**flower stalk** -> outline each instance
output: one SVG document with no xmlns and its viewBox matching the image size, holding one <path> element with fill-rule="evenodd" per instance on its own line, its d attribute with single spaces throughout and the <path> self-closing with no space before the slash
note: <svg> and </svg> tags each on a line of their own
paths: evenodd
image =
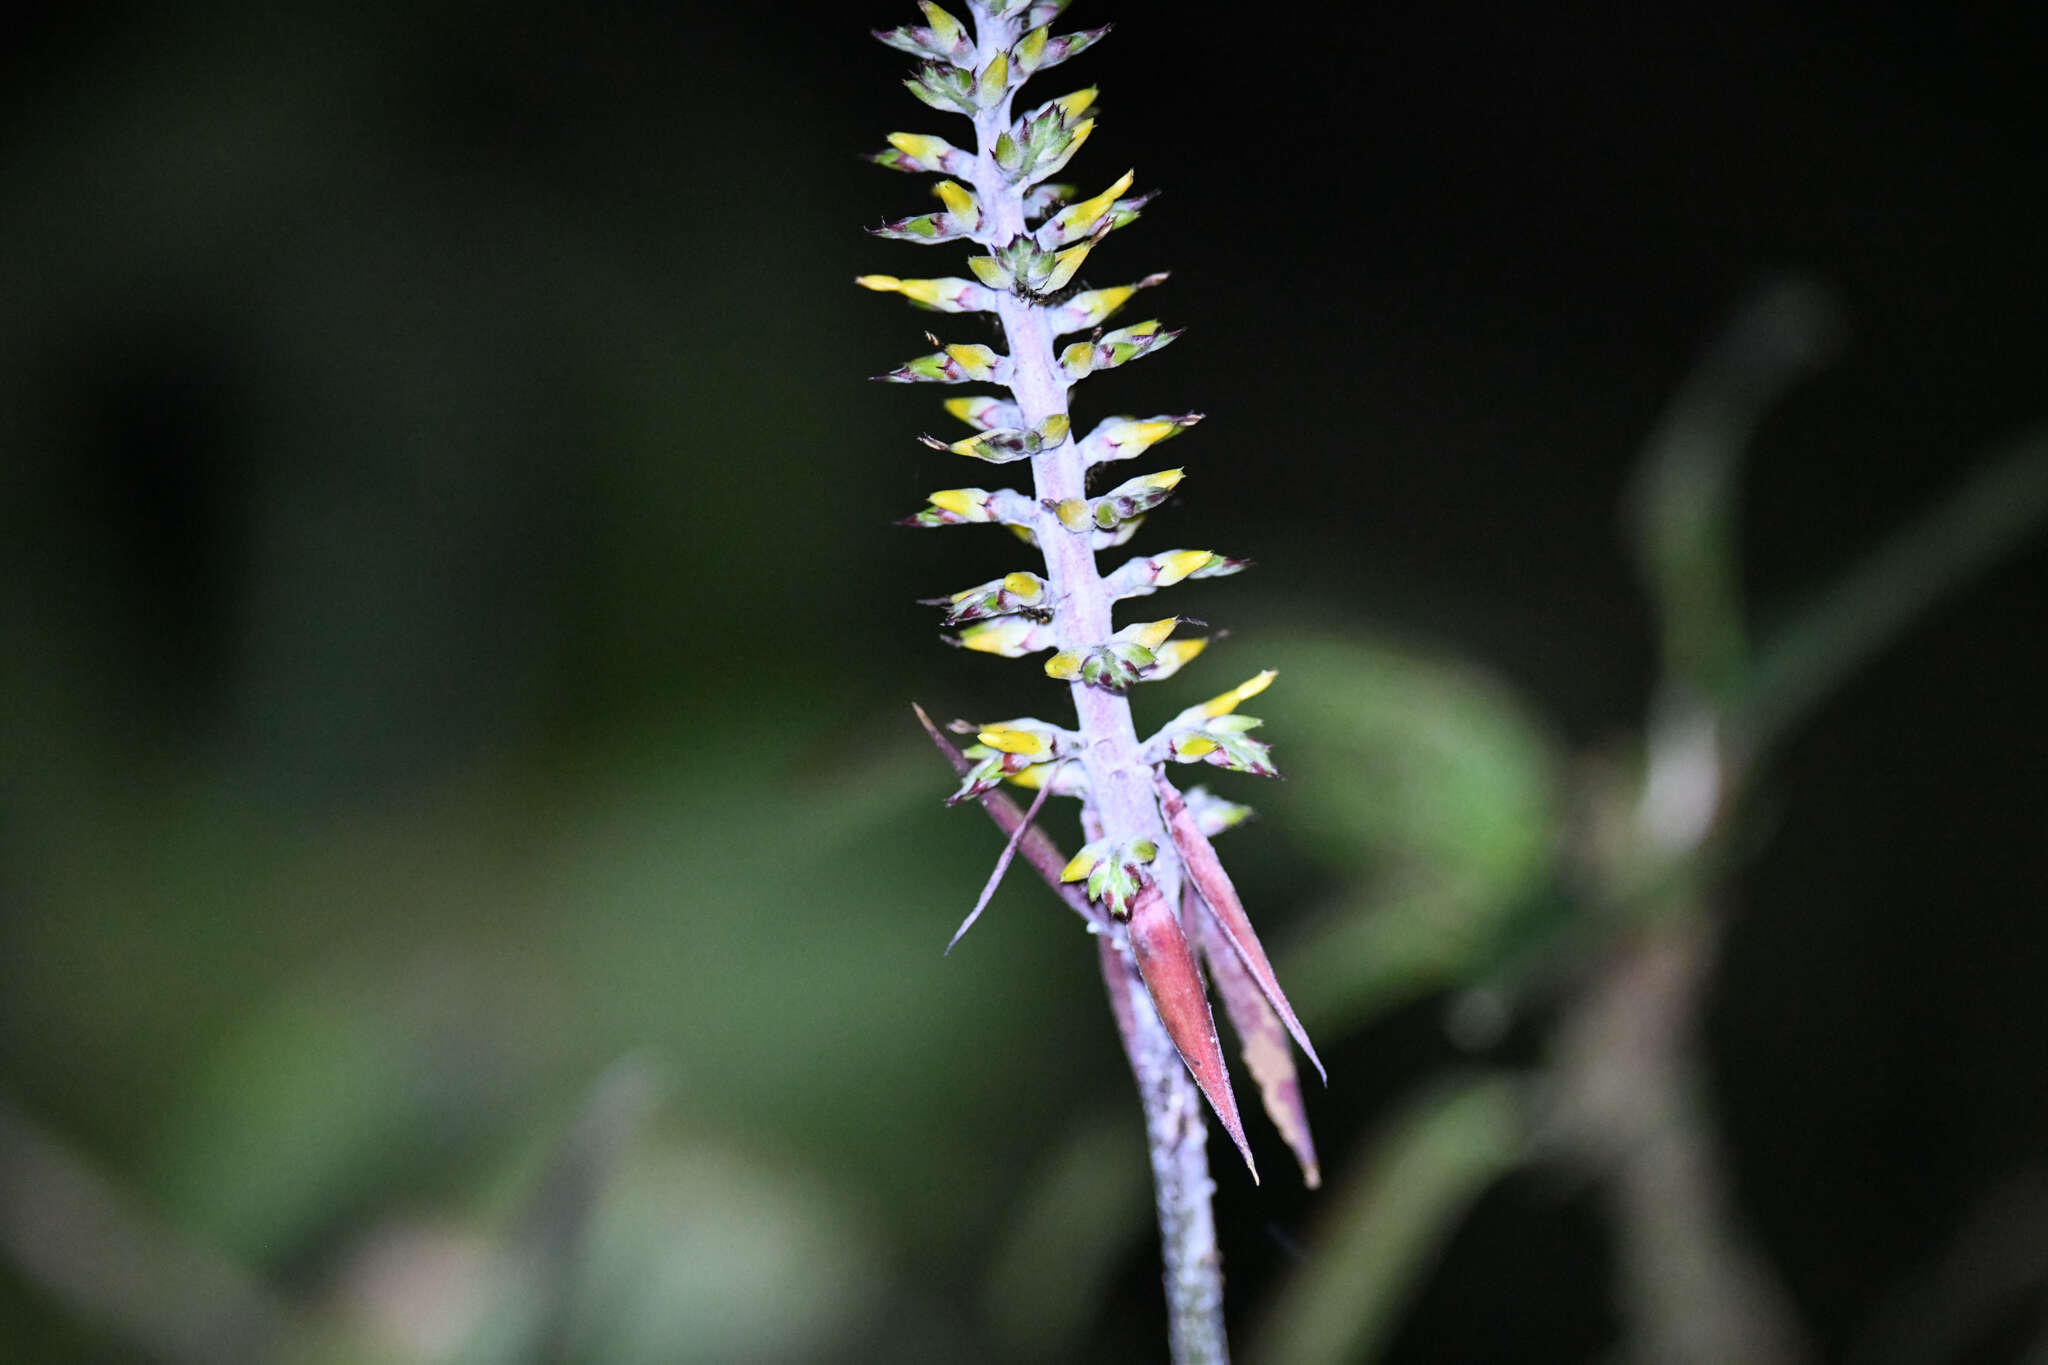
<svg viewBox="0 0 2048 1365">
<path fill-rule="evenodd" d="M 924 22 L 875 35 L 920 60 L 906 86 L 927 105 L 971 120 L 972 147 L 928 134 L 896 132 L 873 161 L 894 171 L 936 174 L 940 210 L 887 222 L 876 235 L 915 243 L 964 242 L 977 248 L 966 277 L 861 276 L 856 283 L 934 313 L 991 315 L 1001 344 L 926 337 L 933 350 L 877 377 L 886 382 L 986 386 L 944 405 L 972 433 L 954 441 L 926 435 L 925 445 L 988 465 L 1029 466 L 1031 490 L 972 486 L 938 490 L 906 526 L 1003 525 L 1037 548 L 1041 563 L 935 599 L 958 647 L 1008 658 L 1050 653 L 1043 673 L 1066 686 L 1075 714 L 1071 727 L 1027 717 L 952 727 L 975 741 L 960 751 L 918 713 L 963 780 L 951 801 L 979 800 L 1011 838 L 964 934 L 1015 851 L 1082 913 L 1097 941 L 1114 1014 L 1146 1108 L 1165 1255 L 1175 1361 L 1227 1359 L 1201 1102 L 1216 1115 L 1257 1180 L 1205 988 L 1213 978 L 1272 1118 L 1313 1186 L 1319 1178 L 1289 1039 L 1323 1070 L 1209 841 L 1248 813 L 1195 787 L 1183 794 L 1164 776 L 1166 764 L 1195 762 L 1273 777 L 1270 754 L 1235 708 L 1273 681 L 1269 671 L 1182 713 L 1141 741 L 1127 694 L 1138 683 L 1165 680 L 1202 653 L 1209 639 L 1182 628 L 1202 624 L 1173 614 L 1116 626 L 1113 605 L 1196 579 L 1238 573 L 1247 562 L 1202 549 L 1143 554 L 1104 574 L 1096 554 L 1125 544 L 1184 481 L 1179 467 L 1135 475 L 1091 494 L 1092 469 L 1137 458 L 1202 421 L 1201 413 L 1109 418 L 1077 433 L 1069 397 L 1081 380 L 1161 351 L 1181 334 L 1152 319 L 1105 332 L 1101 324 L 1165 275 L 1091 288 L 1082 273 L 1105 235 L 1136 220 L 1147 201 L 1128 170 L 1091 198 L 1052 181 L 1087 140 L 1096 123 L 1096 90 L 1087 87 L 1015 112 L 1025 80 L 1095 44 L 1107 28 L 1054 36 L 1049 27 L 1066 0 L 969 0 L 966 22 L 922 0 Z M 1078 798 L 1085 846 L 1061 860 L 1031 818 L 1049 796 Z M 1009 783 L 1037 791 L 1027 815 L 997 789 Z"/>
</svg>

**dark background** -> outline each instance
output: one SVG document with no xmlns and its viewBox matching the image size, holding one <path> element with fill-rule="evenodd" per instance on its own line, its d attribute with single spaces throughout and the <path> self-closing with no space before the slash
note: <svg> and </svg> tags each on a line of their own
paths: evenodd
<svg viewBox="0 0 2048 1365">
<path fill-rule="evenodd" d="M 908 62 L 865 37 L 906 11 L 367 4 L 47 8 L 14 35 L 0 85 L 5 766 L 0 766 L 0 1096 L 146 1217 L 351 1332 L 350 1270 L 395 1226 L 501 1241 L 603 1068 L 631 1052 L 668 1077 L 638 1169 L 700 1240 L 667 1245 L 660 1217 L 626 1240 L 730 1312 L 730 1337 L 696 1327 L 694 1359 L 1145 1358 L 1159 1338 L 1142 1190 L 1115 1180 L 1097 1256 L 1076 1260 L 1072 1339 L 1005 1328 L 991 1266 L 1029 1246 L 1026 1189 L 1089 1138 L 1137 1178 L 1137 1133 L 1085 944 L 1034 888 L 1007 890 L 965 951 L 936 957 L 996 846 L 975 815 L 936 808 L 946 780 L 906 722 L 905 701 L 984 719 L 1054 706 L 1035 669 L 945 652 L 915 599 L 1001 573 L 985 538 L 892 529 L 929 489 L 978 479 L 911 438 L 945 428 L 932 394 L 863 382 L 922 350 L 921 327 L 976 341 L 976 319 L 930 319 L 850 287 L 858 272 L 960 274 L 961 251 L 873 241 L 859 228 L 923 209 L 923 184 L 859 162 L 893 128 L 961 133 L 900 89 Z M 1031 93 L 1102 84 L 1101 126 L 1070 172 L 1090 193 L 1128 166 L 1166 194 L 1088 262 L 1094 285 L 1173 270 L 1136 313 L 1190 329 L 1170 351 L 1082 387 L 1076 417 L 1204 409 L 1210 419 L 1170 451 L 1192 476 L 1140 546 L 1211 545 L 1260 565 L 1184 604 L 1235 633 L 1159 711 L 1220 690 L 1299 637 L 1391 640 L 1492 676 L 1561 752 L 1627 740 L 1649 705 L 1655 640 L 1622 534 L 1622 496 L 1644 441 L 1715 327 L 1757 281 L 1796 273 L 1829 290 L 1842 316 L 1838 358 L 1770 412 L 1743 482 L 1741 577 L 1760 623 L 1779 619 L 2043 415 L 2044 20 L 2020 7 L 1206 9 L 1135 1 L 1070 14 L 1117 31 Z M 1847 1355 L 1986 1206 L 2043 1207 L 2048 1047 L 2042 628 L 2048 565 L 2039 538 L 1942 601 L 1804 724 L 1766 781 L 1708 1027 L 1737 1196 L 1828 1360 Z M 1398 1334 L 1393 1359 L 1581 1360 L 1615 1332 L 1601 1219 L 1571 1178 L 1535 1173 L 1481 1201 Z M 1311 1101 L 1332 1178 L 1391 1099 L 1456 1055 L 1433 997 L 1326 1044 L 1335 1084 Z M 1217 782 L 1270 813 L 1238 839 L 1279 943 L 1367 870 L 1289 842 L 1287 815 L 1338 799 L 1299 778 L 1275 795 Z M 0 1268 L 0 1354 L 52 1363 L 132 1359 L 136 1334 L 51 1287 L 16 1250 Z M 1220 1173 L 1232 1297 L 1251 1313 L 1304 1253 L 1314 1200 Z M 2005 1360 L 2041 1346 L 2040 1273 L 1957 1345 L 1916 1358 Z M 581 1358 L 636 1359 L 591 1323 L 632 1319 L 597 1280 L 573 1311 Z M 1316 743 L 1268 707 L 1280 760 Z M 733 1252 L 731 1229 L 761 1229 L 776 1254 Z"/>
</svg>

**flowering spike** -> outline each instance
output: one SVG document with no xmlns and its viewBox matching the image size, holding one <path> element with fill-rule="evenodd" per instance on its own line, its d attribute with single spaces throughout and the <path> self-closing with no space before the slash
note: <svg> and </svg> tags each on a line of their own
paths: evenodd
<svg viewBox="0 0 2048 1365">
<path fill-rule="evenodd" d="M 926 134 L 892 134 L 879 165 L 937 175 L 938 211 L 885 224 L 879 234 L 916 242 L 972 241 L 967 278 L 861 275 L 862 288 L 900 294 L 921 309 L 994 313 L 1007 355 L 986 344 L 942 344 L 879 379 L 994 387 L 943 404 L 971 433 L 955 441 L 924 435 L 925 446 L 1030 471 L 1030 489 L 942 488 L 906 525 L 1001 524 L 1045 554 L 1044 575 L 1022 569 L 935 600 L 956 647 L 1002 657 L 1046 654 L 1046 674 L 1070 685 L 1083 725 L 1070 732 L 1029 717 L 954 728 L 972 739 L 958 751 L 924 721 L 962 779 L 951 801 L 979 800 L 1011 838 L 967 924 L 980 913 L 1013 852 L 1022 852 L 1099 933 L 1118 1023 L 1136 1056 L 1163 1057 L 1169 1040 L 1250 1165 L 1250 1158 L 1196 957 L 1205 954 L 1269 1113 L 1313 1182 L 1315 1161 L 1287 1039 L 1304 1037 L 1206 840 L 1247 817 L 1247 809 L 1192 788 L 1184 799 L 1159 777 L 1155 791 L 1123 780 L 1129 773 L 1179 760 L 1273 776 L 1268 748 L 1249 736 L 1260 722 L 1235 710 L 1271 682 L 1270 672 L 1185 710 L 1141 745 L 1121 693 L 1137 681 L 1165 679 L 1201 656 L 1212 637 L 1176 633 L 1189 620 L 1174 615 L 1115 627 L 1111 605 L 1193 579 L 1234 574 L 1247 564 L 1204 549 L 1172 549 L 1132 559 L 1105 576 L 1094 556 L 1129 540 L 1146 517 L 1175 495 L 1182 468 L 1139 475 L 1091 497 L 1086 481 L 1093 466 L 1132 459 L 1202 420 L 1200 412 L 1107 419 L 1082 436 L 1069 425 L 1070 386 L 1164 348 L 1181 334 L 1155 319 L 1103 331 L 1136 293 L 1166 276 L 1088 290 L 1078 283 L 1105 234 L 1137 220 L 1154 196 L 1134 193 L 1131 172 L 1085 197 L 1060 174 L 1091 136 L 1099 110 L 1092 85 L 1012 112 L 1014 94 L 1030 77 L 1092 46 L 1107 28 L 1052 35 L 1065 0 L 968 0 L 973 31 L 933 3 L 924 3 L 924 23 L 881 36 L 921 60 L 908 85 L 922 102 L 972 118 L 972 148 Z M 1064 862 L 1032 820 L 1049 795 L 1077 796 L 1088 845 Z M 1187 1095 L 1181 1076 L 1140 1067 L 1149 1093 Z M 1005 782 L 1037 792 L 1028 816 L 996 791 Z"/>
</svg>

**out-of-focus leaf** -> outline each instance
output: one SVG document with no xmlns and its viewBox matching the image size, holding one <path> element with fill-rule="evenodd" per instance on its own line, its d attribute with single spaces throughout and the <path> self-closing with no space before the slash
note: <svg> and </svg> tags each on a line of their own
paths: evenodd
<svg viewBox="0 0 2048 1365">
<path fill-rule="evenodd" d="M 997 1339 L 1017 1358 L 1056 1360 L 1082 1357 L 1082 1338 L 1126 1252 L 1150 1238 L 1151 1206 L 1143 1141 L 1124 1106 L 1091 1120 L 1067 1136 L 1017 1188 L 1016 1218 L 989 1259 L 983 1304 Z"/>
<path fill-rule="evenodd" d="M 854 1211 L 824 1184 L 721 1147 L 675 1141 L 645 1144 L 627 1155 L 595 1207 L 577 1278 L 566 1340 L 548 1357 L 583 1365 L 685 1365 L 742 1360 L 797 1362 L 838 1358 L 885 1294 L 885 1268 Z"/>
<path fill-rule="evenodd" d="M 1274 732 L 1294 738 L 1287 748 L 1291 780 L 1267 790 L 1273 826 L 1298 839 L 1331 874 L 1363 887 L 1340 912 L 1319 916 L 1281 957 L 1281 973 L 1299 1009 L 1324 1029 L 1348 1028 L 1421 993 L 1459 984 L 1500 956 L 1520 914 L 1551 876 L 1559 837 L 1562 761 L 1553 742 L 1507 689 L 1468 665 L 1441 660 L 1378 637 L 1284 636 L 1260 642 L 1260 656 L 1294 681 L 1271 707 Z"/>
<path fill-rule="evenodd" d="M 1525 1158 L 1526 1144 L 1524 1100 L 1520 1083 L 1495 1072 L 1448 1079 L 1395 1117 L 1349 1165 L 1360 1173 L 1339 1188 L 1315 1235 L 1311 1253 L 1265 1315 L 1248 1358 L 1274 1365 L 1351 1365 L 1376 1358 L 1399 1320 L 1400 1313 L 1467 1208 L 1490 1184 Z"/>
<path fill-rule="evenodd" d="M 1934 601 L 2038 531 L 2048 518 L 2048 432 L 2034 432 L 2007 447 L 1947 500 L 1901 530 L 1791 620 L 1760 649 L 1753 669 L 1735 701 L 1731 727 L 1752 758 L 1772 745 L 1834 686 L 1908 627 Z"/>
</svg>

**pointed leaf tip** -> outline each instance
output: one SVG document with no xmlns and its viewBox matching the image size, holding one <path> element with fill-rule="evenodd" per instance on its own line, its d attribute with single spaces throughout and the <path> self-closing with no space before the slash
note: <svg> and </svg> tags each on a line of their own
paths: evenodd
<svg viewBox="0 0 2048 1365">
<path fill-rule="evenodd" d="M 1184 931 L 1155 882 L 1148 876 L 1143 879 L 1131 907 L 1127 933 L 1139 974 L 1165 1028 L 1200 1089 L 1240 1153 L 1256 1184 L 1259 1177 L 1245 1135 L 1202 979 Z"/>
<path fill-rule="evenodd" d="M 1327 1073 L 1278 981 L 1269 960 L 1225 870 L 1180 795 L 1163 773 L 1155 773 L 1156 789 L 1169 832 L 1203 904 L 1207 906 L 1224 937 L 1294 1039 L 1328 1086 Z"/>
</svg>

